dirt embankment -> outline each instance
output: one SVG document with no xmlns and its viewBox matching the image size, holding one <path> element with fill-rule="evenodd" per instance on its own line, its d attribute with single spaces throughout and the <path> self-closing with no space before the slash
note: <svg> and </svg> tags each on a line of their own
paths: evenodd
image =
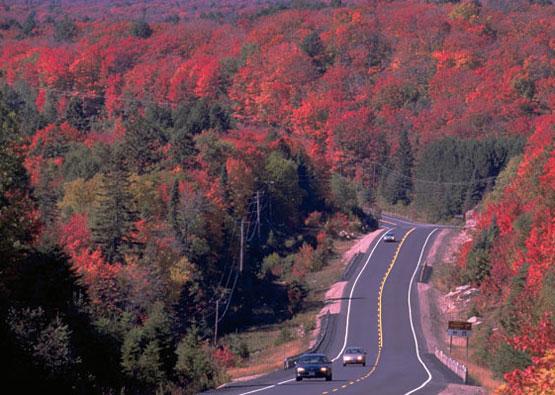
<svg viewBox="0 0 555 395">
<path fill-rule="evenodd" d="M 341 300 L 344 295 L 345 289 L 348 282 L 346 281 L 338 281 L 329 288 L 325 295 L 325 306 L 320 311 L 317 316 L 316 322 L 316 326 L 311 335 L 310 347 L 312 347 L 316 341 L 321 329 L 320 327 L 321 317 L 329 312 L 331 314 L 339 314 L 341 311 Z M 372 243 L 383 231 L 383 229 L 378 229 L 363 236 L 355 241 L 353 245 L 342 255 L 341 260 L 343 266 L 346 266 L 354 256 L 355 254 L 367 251 Z"/>
<path fill-rule="evenodd" d="M 446 331 L 448 320 L 461 318 L 450 312 L 446 295 L 429 283 L 422 282 L 417 285 L 421 325 L 425 339 L 424 344 L 427 353 L 433 353 L 436 348 L 446 351 L 448 350 L 448 338 Z M 432 272 L 444 264 L 452 264 L 462 244 L 470 238 L 468 230 L 442 229 L 436 237 L 425 260 L 425 264 L 430 267 Z M 471 385 L 451 384 L 439 394 L 444 395 L 462 394 L 467 395 L 479 395 L 486 394 L 487 390 L 482 387 Z M 468 361 L 462 361 L 468 366 Z"/>
</svg>

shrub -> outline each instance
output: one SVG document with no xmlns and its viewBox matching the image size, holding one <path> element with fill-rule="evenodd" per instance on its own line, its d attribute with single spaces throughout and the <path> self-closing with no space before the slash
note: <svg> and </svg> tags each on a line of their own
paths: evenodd
<svg viewBox="0 0 555 395">
<path fill-rule="evenodd" d="M 279 334 L 274 343 L 276 346 L 279 345 L 283 344 L 293 339 L 293 336 L 289 328 L 285 327 L 282 327 Z"/>
<path fill-rule="evenodd" d="M 78 32 L 75 22 L 66 15 L 65 15 L 63 19 L 55 23 L 54 37 L 56 41 L 70 41 L 74 39 Z"/>
<path fill-rule="evenodd" d="M 232 351 L 227 345 L 223 345 L 218 347 L 213 353 L 215 359 L 219 365 L 227 368 L 235 366 L 236 361 L 235 360 L 235 355 Z"/>
<path fill-rule="evenodd" d="M 131 29 L 131 34 L 136 37 L 145 39 L 150 37 L 152 35 L 153 31 L 149 24 L 145 21 L 143 20 L 140 20 L 133 22 Z"/>
<path fill-rule="evenodd" d="M 224 382 L 226 378 L 223 371 L 211 357 L 206 346 L 203 346 L 200 342 L 197 329 L 193 328 L 187 334 L 178 344 L 176 352 L 177 356 L 177 362 L 175 366 L 175 372 L 180 383 L 186 390 L 185 394 L 194 394 L 215 387 Z"/>
<path fill-rule="evenodd" d="M 294 282 L 288 285 L 287 296 L 288 294 L 288 310 L 290 314 L 294 314 L 299 311 L 302 307 L 304 299 L 307 294 L 307 292 L 303 284 L 295 280 Z"/>
</svg>

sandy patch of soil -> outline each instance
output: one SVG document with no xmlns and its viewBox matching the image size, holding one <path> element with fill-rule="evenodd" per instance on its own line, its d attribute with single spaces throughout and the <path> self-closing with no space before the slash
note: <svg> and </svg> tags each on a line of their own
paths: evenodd
<svg viewBox="0 0 555 395">
<path fill-rule="evenodd" d="M 480 387 L 464 385 L 456 384 L 449 384 L 446 388 L 439 393 L 439 395 L 486 395 L 487 391 L 484 388 Z"/>
<path fill-rule="evenodd" d="M 325 298 L 326 305 L 321 309 L 317 316 L 315 329 L 312 331 L 311 335 L 310 348 L 314 345 L 319 335 L 321 328 L 321 317 L 329 312 L 331 314 L 339 314 L 341 311 L 341 298 L 344 296 L 345 288 L 348 282 L 346 281 L 341 281 L 334 283 L 326 293 Z M 359 238 L 342 256 L 341 260 L 344 266 L 348 264 L 355 254 L 367 251 L 374 240 L 382 233 L 383 229 L 378 229 Z"/>
<path fill-rule="evenodd" d="M 381 228 L 370 233 L 365 235 L 361 238 L 356 241 L 344 254 L 342 259 L 345 266 L 351 260 L 354 255 L 358 253 L 367 251 L 370 246 L 375 239 L 385 230 Z"/>
</svg>

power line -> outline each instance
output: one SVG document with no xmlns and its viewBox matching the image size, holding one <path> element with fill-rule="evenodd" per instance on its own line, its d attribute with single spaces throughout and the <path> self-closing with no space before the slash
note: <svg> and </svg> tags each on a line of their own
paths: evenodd
<svg viewBox="0 0 555 395">
<path fill-rule="evenodd" d="M 218 323 L 222 321 L 225 316 L 227 312 L 234 294 L 239 276 L 239 272 L 237 271 L 236 270 L 236 275 L 234 281 L 233 286 L 229 295 L 226 301 L 227 302 L 223 313 L 222 313 L 218 319 Z"/>
<path fill-rule="evenodd" d="M 375 164 L 388 171 L 397 175 L 402 178 L 409 179 L 414 182 L 436 185 L 473 185 L 481 182 L 485 182 L 495 180 L 499 176 L 491 176 L 489 177 L 472 179 L 472 181 L 449 182 L 445 181 L 435 181 L 422 179 L 412 176 L 408 176 L 396 170 L 388 168 L 380 163 L 376 162 Z"/>
</svg>

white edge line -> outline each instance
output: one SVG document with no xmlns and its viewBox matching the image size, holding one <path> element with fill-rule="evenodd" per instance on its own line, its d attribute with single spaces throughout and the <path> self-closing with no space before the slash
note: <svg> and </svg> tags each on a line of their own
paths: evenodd
<svg viewBox="0 0 555 395">
<path fill-rule="evenodd" d="M 353 293 L 359 278 L 364 271 L 377 247 L 380 243 L 384 236 L 388 232 L 383 232 L 382 236 L 378 240 L 370 253 L 366 262 L 362 269 L 361 269 L 352 286 L 349 298 L 347 316 L 345 337 L 343 347 L 336 357 L 331 361 L 334 362 L 339 358 L 346 347 L 348 335 L 349 324 L 350 310 L 352 298 Z M 273 388 L 277 385 L 281 385 L 294 380 L 294 378 L 292 379 L 286 380 L 273 385 L 267 386 L 262 388 L 239 394 L 240 395 L 246 395 L 251 394 Z M 383 230 L 391 229 L 390 227 L 384 227 Z"/>
<path fill-rule="evenodd" d="M 241 395 L 245 395 L 254 393 L 266 390 L 275 387 L 275 385 L 271 385 L 269 386 L 268 386 L 258 389 L 243 393 L 239 394 Z"/>
<path fill-rule="evenodd" d="M 420 355 L 419 350 L 418 342 L 414 327 L 411 303 L 411 292 L 415 276 L 421 264 L 421 263 L 425 249 L 430 238 L 439 228 L 435 228 L 427 237 L 422 248 L 419 258 L 418 262 L 411 278 L 408 290 L 408 303 L 410 323 L 415 345 L 416 354 L 419 361 L 426 371 L 428 375 L 428 377 L 419 387 L 415 388 L 408 392 L 403 395 L 409 395 L 421 389 L 429 383 L 432 379 L 432 375 L 428 368 L 422 360 Z"/>
<path fill-rule="evenodd" d="M 352 297 L 358 281 L 362 274 L 365 270 L 374 252 L 387 232 L 383 232 L 382 236 L 378 240 L 374 246 L 367 259 L 365 264 L 357 276 L 350 291 L 347 311 L 346 324 L 344 343 L 341 350 L 339 352 L 336 357 L 332 359 L 332 363 L 339 359 L 346 347 L 348 338 L 349 330 L 350 313 L 351 307 Z"/>
<path fill-rule="evenodd" d="M 293 379 L 290 379 L 277 383 L 277 385 L 281 385 L 295 380 L 295 378 L 291 378 Z"/>
</svg>

